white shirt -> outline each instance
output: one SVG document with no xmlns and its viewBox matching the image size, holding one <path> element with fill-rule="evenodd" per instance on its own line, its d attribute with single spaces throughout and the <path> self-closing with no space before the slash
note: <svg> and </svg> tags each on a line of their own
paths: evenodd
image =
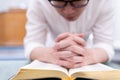
<svg viewBox="0 0 120 80">
<path fill-rule="evenodd" d="M 111 59 L 112 59 L 114 52 L 113 48 L 112 31 L 113 30 L 112 27 L 114 27 L 115 21 L 115 10 L 116 10 L 113 3 L 114 3 L 114 0 L 90 0 L 84 11 L 80 17 L 75 21 L 71 22 L 66 21 L 55 9 L 48 1 L 49 0 L 32 0 L 29 6 L 29 8 L 27 14 L 28 21 L 26 27 L 27 33 L 25 38 L 24 40 L 25 54 L 29 59 L 29 56 L 32 50 L 38 47 L 46 47 L 47 33 L 48 32 L 50 33 L 51 39 L 48 39 L 51 46 L 54 44 L 54 39 L 60 34 L 65 32 L 78 33 L 84 33 L 85 35 L 85 40 L 87 41 L 88 38 L 91 33 L 93 34 L 93 48 L 95 47 L 102 48 L 107 51 L 110 60 Z"/>
</svg>

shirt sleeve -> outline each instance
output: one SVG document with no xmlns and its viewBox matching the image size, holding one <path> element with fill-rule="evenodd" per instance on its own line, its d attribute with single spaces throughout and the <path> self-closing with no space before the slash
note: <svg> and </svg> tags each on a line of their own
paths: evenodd
<svg viewBox="0 0 120 80">
<path fill-rule="evenodd" d="M 101 9 L 101 11 L 98 18 L 97 19 L 96 23 L 93 28 L 93 32 L 94 40 L 93 38 L 94 46 L 94 47 L 101 48 L 103 48 L 107 53 L 109 57 L 109 61 L 111 60 L 114 55 L 113 40 L 112 36 L 113 37 L 112 33 L 113 35 L 113 28 L 115 25 L 116 12 L 116 8 L 114 4 L 113 5 L 112 0 L 107 0 L 105 4 Z"/>
<path fill-rule="evenodd" d="M 30 5 L 29 3 L 29 7 L 27 13 L 27 21 L 28 19 L 26 26 L 26 35 L 24 39 L 24 47 L 25 51 L 25 55 L 29 60 L 30 53 L 31 55 L 32 50 L 38 47 L 43 47 L 45 44 L 47 33 L 47 24 L 45 20 L 43 12 L 41 6 L 40 7 L 41 3 L 38 1 L 40 0 L 31 0 Z"/>
</svg>

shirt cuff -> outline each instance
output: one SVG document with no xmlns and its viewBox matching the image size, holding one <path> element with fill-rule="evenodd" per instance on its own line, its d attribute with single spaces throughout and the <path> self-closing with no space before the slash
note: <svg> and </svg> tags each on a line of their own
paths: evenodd
<svg viewBox="0 0 120 80">
<path fill-rule="evenodd" d="M 105 43 L 96 43 L 98 44 L 94 44 L 94 48 L 101 48 L 105 50 L 106 51 L 109 58 L 108 62 L 111 61 L 115 53 L 113 48 L 114 47 L 110 45 Z"/>
</svg>

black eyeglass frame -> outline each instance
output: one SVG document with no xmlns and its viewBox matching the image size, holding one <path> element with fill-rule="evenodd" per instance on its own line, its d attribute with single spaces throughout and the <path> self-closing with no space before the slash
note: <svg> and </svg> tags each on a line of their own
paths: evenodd
<svg viewBox="0 0 120 80">
<path fill-rule="evenodd" d="M 75 8 L 80 8 L 84 7 L 88 4 L 89 0 L 87 0 L 87 3 L 83 5 L 77 6 L 76 6 L 72 3 L 75 1 L 82 1 L 80 0 L 76 0 L 62 1 L 64 2 L 66 3 L 62 6 L 58 6 L 51 3 L 51 1 L 61 1 L 63 0 L 48 0 L 52 6 L 54 6 L 56 8 L 62 8 L 66 7 L 69 2 L 71 6 Z"/>
</svg>

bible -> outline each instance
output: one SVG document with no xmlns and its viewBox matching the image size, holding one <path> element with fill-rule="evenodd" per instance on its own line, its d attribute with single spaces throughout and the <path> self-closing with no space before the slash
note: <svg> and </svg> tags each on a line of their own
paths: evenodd
<svg viewBox="0 0 120 80">
<path fill-rule="evenodd" d="M 20 68 L 18 72 L 12 79 L 13 80 L 120 80 L 120 70 L 111 68 L 111 67 L 105 65 L 100 63 L 89 65 L 77 68 L 69 69 L 69 70 L 63 67 L 56 65 L 48 63 L 41 62 L 37 60 L 34 61 L 27 65 Z"/>
</svg>

